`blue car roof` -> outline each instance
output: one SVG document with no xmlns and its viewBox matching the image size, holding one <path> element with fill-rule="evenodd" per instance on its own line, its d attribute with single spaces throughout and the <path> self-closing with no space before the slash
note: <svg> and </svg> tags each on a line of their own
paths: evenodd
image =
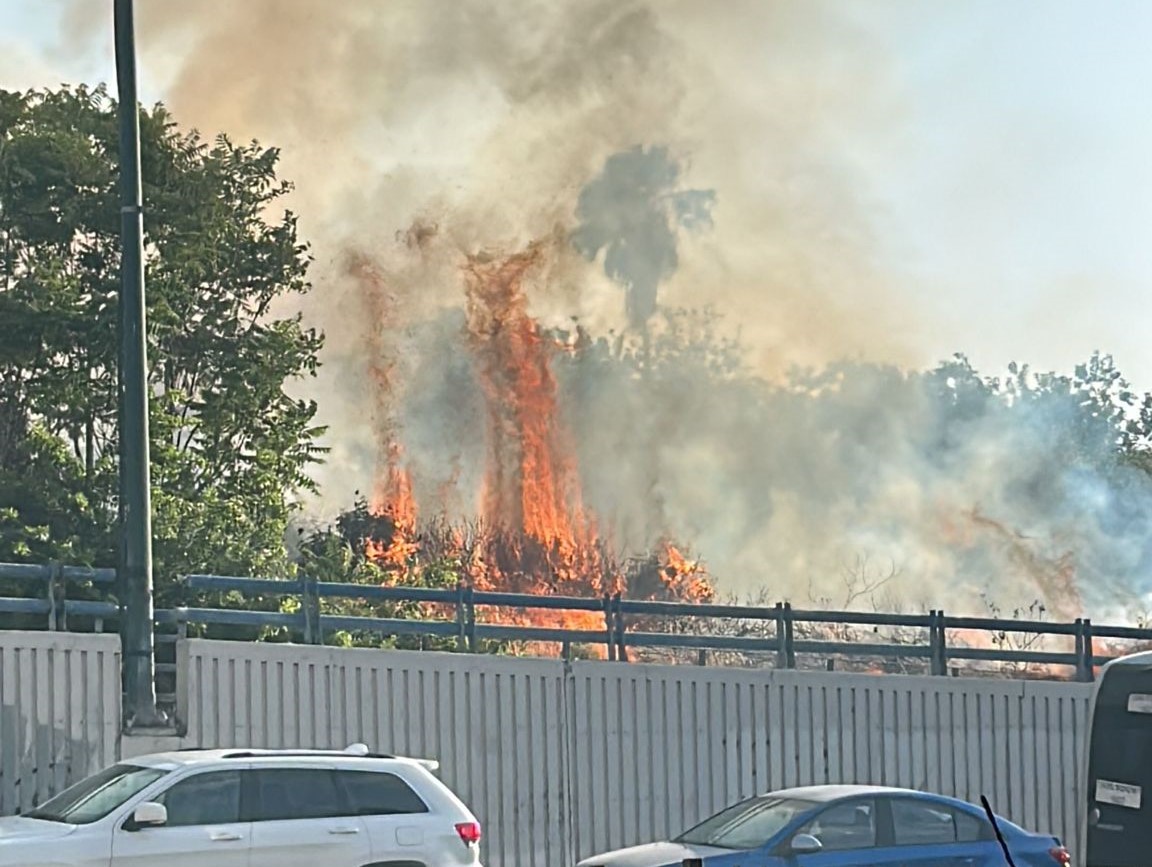
<svg viewBox="0 0 1152 867">
<path fill-rule="evenodd" d="M 769 792 L 763 796 L 805 800 L 816 802 L 827 802 L 855 796 L 903 794 L 934 798 L 944 798 L 941 796 L 905 788 L 870 785 L 820 785 L 797 787 Z"/>
</svg>

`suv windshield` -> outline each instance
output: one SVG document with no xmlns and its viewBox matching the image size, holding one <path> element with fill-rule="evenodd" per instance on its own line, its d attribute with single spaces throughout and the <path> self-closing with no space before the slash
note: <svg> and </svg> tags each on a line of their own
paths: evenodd
<svg viewBox="0 0 1152 867">
<path fill-rule="evenodd" d="M 809 812 L 817 805 L 809 801 L 768 797 L 751 799 L 727 808 L 676 838 L 673 842 L 694 845 L 704 845 L 730 849 L 754 849 L 764 845 L 794 819 Z"/>
<path fill-rule="evenodd" d="M 127 764 L 116 764 L 81 781 L 52 798 L 36 809 L 24 815 L 30 818 L 74 824 L 88 824 L 101 819 L 169 772 L 163 770 Z"/>
</svg>

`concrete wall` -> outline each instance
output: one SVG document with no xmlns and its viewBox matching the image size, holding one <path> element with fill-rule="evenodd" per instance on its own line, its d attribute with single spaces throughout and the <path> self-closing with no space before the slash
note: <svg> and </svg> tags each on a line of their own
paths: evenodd
<svg viewBox="0 0 1152 867">
<path fill-rule="evenodd" d="M 1060 834 L 1070 848 L 1076 845 L 1076 815 L 1090 686 L 1071 684 L 645 666 L 623 663 L 546 661 L 499 657 L 189 641 L 179 648 L 183 683 L 181 716 L 189 726 L 183 745 L 314 746 L 341 747 L 359 740 L 379 749 L 440 759 L 443 779 L 471 805 L 486 827 L 486 859 L 492 867 L 565 864 L 602 850 L 665 836 L 742 797 L 783 786 L 825 782 L 866 782 L 922 788 L 975 800 L 985 793 L 999 812 L 1030 828 Z"/>
<path fill-rule="evenodd" d="M 28 810 L 75 780 L 116 760 L 120 728 L 119 669 L 120 642 L 117 636 L 40 632 L 0 632 L 0 816 Z"/>
</svg>

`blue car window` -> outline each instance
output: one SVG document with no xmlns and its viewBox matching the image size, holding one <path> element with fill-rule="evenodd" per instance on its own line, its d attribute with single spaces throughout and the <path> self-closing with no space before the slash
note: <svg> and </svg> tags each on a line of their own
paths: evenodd
<svg viewBox="0 0 1152 867">
<path fill-rule="evenodd" d="M 990 838 L 985 827 L 987 823 L 965 812 L 937 803 L 904 798 L 892 801 L 892 812 L 894 841 L 895 845 L 935 845 L 951 843 L 974 842 Z"/>
<path fill-rule="evenodd" d="M 973 842 L 993 839 L 994 835 L 987 821 L 981 818 L 977 818 L 965 812 L 956 812 L 957 842 Z"/>
<path fill-rule="evenodd" d="M 820 841 L 825 851 L 839 851 L 874 847 L 876 843 L 875 805 L 872 800 L 855 800 L 850 802 L 834 805 L 819 814 L 800 832 L 809 834 Z"/>
</svg>

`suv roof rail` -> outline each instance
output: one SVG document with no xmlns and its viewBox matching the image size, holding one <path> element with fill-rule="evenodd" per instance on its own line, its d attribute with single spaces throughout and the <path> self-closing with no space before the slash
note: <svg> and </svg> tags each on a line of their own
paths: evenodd
<svg viewBox="0 0 1152 867">
<path fill-rule="evenodd" d="M 233 759 L 263 757 L 276 757 L 280 756 L 291 757 L 328 756 L 350 755 L 358 758 L 395 759 L 399 757 L 393 755 L 369 752 L 363 753 L 352 753 L 342 750 L 298 749 L 247 749 L 227 752 L 220 757 L 224 759 Z"/>
<path fill-rule="evenodd" d="M 342 750 L 297 748 L 279 749 L 233 749 L 221 754 L 221 759 L 237 759 L 267 757 L 305 757 L 328 756 L 347 756 L 361 758 L 410 761 L 419 765 L 430 771 L 436 771 L 440 766 L 438 760 L 401 756 L 393 754 L 372 752 L 364 743 L 354 743 Z M 184 747 L 178 752 L 195 752 L 204 749 L 199 747 Z"/>
</svg>

